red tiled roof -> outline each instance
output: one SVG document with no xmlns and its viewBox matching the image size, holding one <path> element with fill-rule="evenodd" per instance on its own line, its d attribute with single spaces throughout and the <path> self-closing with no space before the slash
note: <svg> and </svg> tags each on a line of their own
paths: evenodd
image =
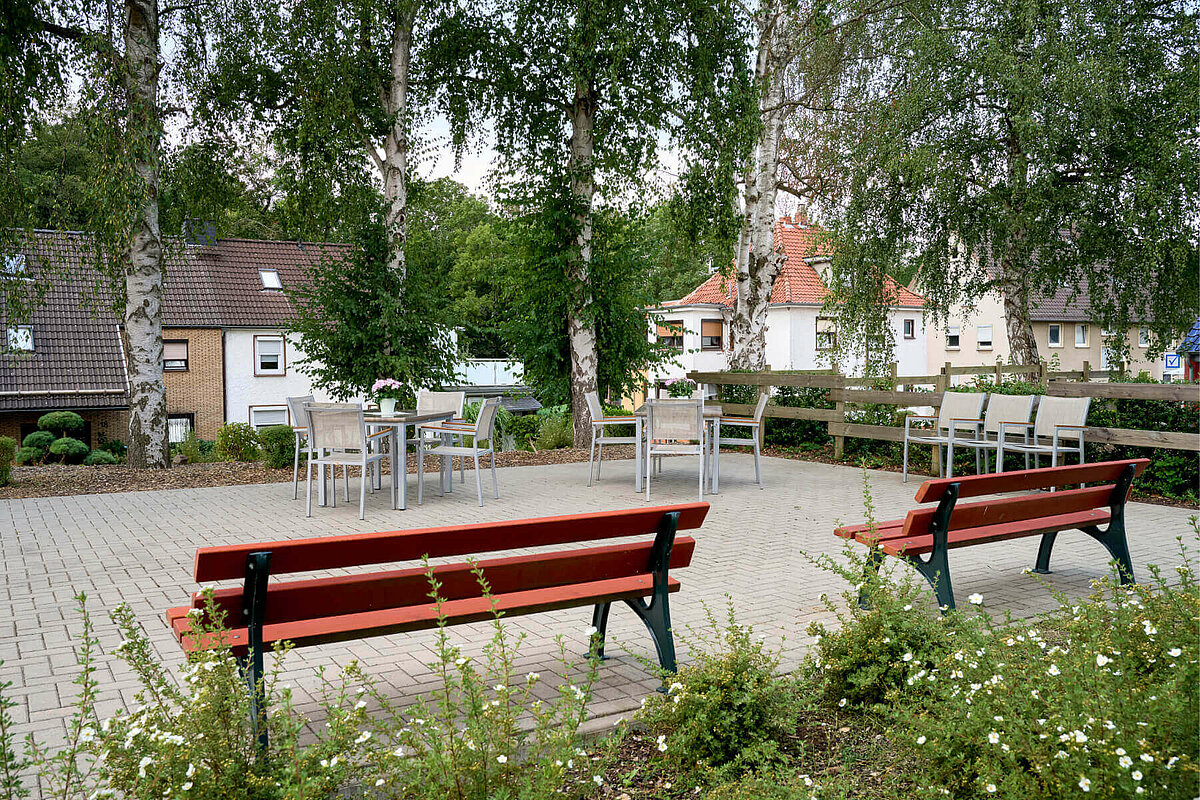
<svg viewBox="0 0 1200 800">
<path fill-rule="evenodd" d="M 809 260 L 832 254 L 832 247 L 826 231 L 799 218 L 784 217 L 775 223 L 775 244 L 781 247 L 786 257 L 772 290 L 770 304 L 822 304 L 829 292 Z M 736 280 L 731 276 L 724 276 L 718 273 L 713 275 L 681 300 L 666 302 L 663 306 L 677 306 L 697 304 L 717 304 L 732 307 L 737 291 Z M 889 285 L 896 297 L 894 305 L 904 307 L 920 307 L 924 305 L 924 298 L 889 278 Z"/>
</svg>

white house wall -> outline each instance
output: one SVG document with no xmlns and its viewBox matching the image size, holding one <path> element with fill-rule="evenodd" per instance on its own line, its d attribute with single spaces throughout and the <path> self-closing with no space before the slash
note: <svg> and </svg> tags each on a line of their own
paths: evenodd
<svg viewBox="0 0 1200 800">
<path fill-rule="evenodd" d="M 303 373 L 298 366 L 303 356 L 295 336 L 286 337 L 284 347 L 286 373 L 282 375 L 255 376 L 254 340 L 256 336 L 281 336 L 278 329 L 225 329 L 225 344 L 226 422 L 251 422 L 251 408 L 274 409 L 286 408 L 286 397 L 313 394 L 317 402 L 327 402 L 335 399 L 326 392 L 313 389 L 309 376 Z"/>
</svg>

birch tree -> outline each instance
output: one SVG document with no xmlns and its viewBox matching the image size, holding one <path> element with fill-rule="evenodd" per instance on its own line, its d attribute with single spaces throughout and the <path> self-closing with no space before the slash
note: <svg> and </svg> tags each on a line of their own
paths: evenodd
<svg viewBox="0 0 1200 800">
<path fill-rule="evenodd" d="M 1159 348 L 1195 319 L 1197 296 L 1198 120 L 1195 88 L 1199 82 L 1196 14 L 1179 2 L 956 0 L 924 9 L 887 33 L 894 44 L 892 57 L 877 64 L 874 89 L 848 142 L 849 188 L 836 228 L 846 245 L 833 265 L 846 294 L 872 292 L 878 284 L 860 278 L 879 268 L 916 274 L 917 289 L 927 296 L 935 320 L 944 320 L 946 309 L 996 291 L 1002 299 L 1012 359 L 1021 364 L 1040 361 L 1030 319 L 1031 299 L 1070 286 L 1103 327 L 1124 331 L 1135 321 L 1148 325 Z"/>
</svg>

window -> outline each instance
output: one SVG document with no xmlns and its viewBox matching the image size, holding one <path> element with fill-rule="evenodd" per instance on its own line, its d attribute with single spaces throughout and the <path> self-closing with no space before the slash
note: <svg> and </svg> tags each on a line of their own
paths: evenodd
<svg viewBox="0 0 1200 800">
<path fill-rule="evenodd" d="M 286 425 L 288 421 L 288 415 L 287 406 L 281 407 L 250 407 L 250 425 L 258 430 L 277 425 Z"/>
<path fill-rule="evenodd" d="M 1138 335 L 1138 346 L 1142 348 L 1146 348 L 1150 346 L 1150 330 L 1146 327 L 1140 327 Z"/>
<path fill-rule="evenodd" d="M 683 349 L 683 335 L 682 322 L 678 320 L 667 320 L 657 326 L 656 334 L 658 342 L 663 346 L 678 349 Z"/>
<path fill-rule="evenodd" d="M 1086 324 L 1075 324 L 1075 347 L 1088 347 L 1088 330 L 1089 326 Z"/>
<path fill-rule="evenodd" d="M 946 350 L 958 350 L 960 346 L 960 326 L 948 326 L 946 334 Z"/>
<path fill-rule="evenodd" d="M 911 319 L 903 319 L 903 338 L 908 339 L 915 339 L 915 320 Z"/>
<path fill-rule="evenodd" d="M 837 343 L 836 328 L 836 323 L 834 319 L 825 317 L 818 317 L 816 321 L 816 349 L 821 350 L 831 350 L 835 348 Z"/>
<path fill-rule="evenodd" d="M 33 330 L 32 326 L 26 325 L 21 325 L 8 328 L 7 333 L 8 346 L 10 350 L 30 352 L 34 350 L 33 334 Z"/>
<path fill-rule="evenodd" d="M 194 429 L 194 414 L 190 413 L 169 413 L 167 417 L 168 423 L 168 439 L 170 444 L 177 444 L 185 441 L 187 437 Z"/>
<path fill-rule="evenodd" d="M 280 278 L 277 270 L 271 269 L 260 269 L 259 274 L 263 289 L 278 290 L 282 288 Z"/>
<path fill-rule="evenodd" d="M 3 259 L 3 274 L 10 277 L 23 276 L 26 272 L 26 259 L 24 253 L 13 254 L 5 255 Z"/>
<path fill-rule="evenodd" d="M 992 349 L 993 343 L 993 325 L 981 325 L 977 327 L 977 349 L 982 350 L 988 350 Z"/>
<path fill-rule="evenodd" d="M 254 336 L 255 375 L 263 376 L 282 375 L 286 374 L 284 350 L 284 343 L 282 337 L 274 336 Z"/>
<path fill-rule="evenodd" d="M 1048 341 L 1049 347 L 1062 347 L 1062 328 L 1061 324 L 1049 324 L 1048 329 Z"/>
<path fill-rule="evenodd" d="M 188 371 L 189 367 L 188 358 L 188 340 L 164 340 L 164 371 Z"/>
<path fill-rule="evenodd" d="M 721 350 L 723 347 L 723 321 L 718 319 L 713 320 L 702 320 L 701 325 L 701 348 L 704 350 Z"/>
</svg>

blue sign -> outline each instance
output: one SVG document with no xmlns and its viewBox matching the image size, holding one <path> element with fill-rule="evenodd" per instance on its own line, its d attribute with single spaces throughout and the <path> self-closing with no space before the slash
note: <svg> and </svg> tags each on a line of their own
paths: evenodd
<svg viewBox="0 0 1200 800">
<path fill-rule="evenodd" d="M 1177 370 L 1182 368 L 1181 361 L 1181 355 L 1177 354 L 1167 354 L 1165 357 L 1165 369 L 1170 370 Z"/>
</svg>

